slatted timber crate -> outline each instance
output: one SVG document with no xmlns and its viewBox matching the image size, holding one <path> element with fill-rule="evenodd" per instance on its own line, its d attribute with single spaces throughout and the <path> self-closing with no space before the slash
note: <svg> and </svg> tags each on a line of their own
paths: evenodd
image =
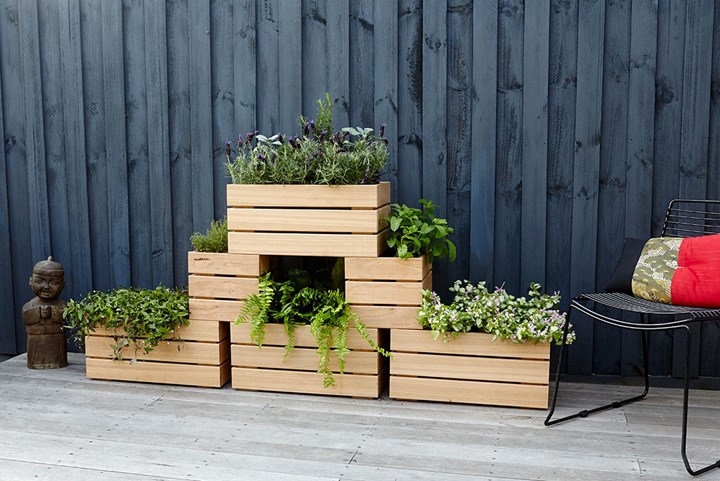
<svg viewBox="0 0 720 481">
<path fill-rule="evenodd" d="M 249 324 L 231 325 L 232 388 L 246 390 L 314 394 L 368 398 L 377 398 L 383 390 L 387 373 L 384 358 L 370 347 L 351 326 L 348 331 L 348 349 L 344 374 L 338 374 L 337 359 L 334 353 L 331 359 L 331 369 L 334 373 L 335 385 L 327 388 L 323 387 L 323 375 L 317 373 L 318 363 L 317 345 L 308 325 L 297 326 L 295 334 L 295 347 L 285 359 L 284 354 L 287 337 L 283 324 L 266 324 L 263 347 L 259 347 L 250 340 Z M 381 346 L 386 346 L 386 341 L 378 329 L 367 329 L 370 339 Z"/>
<path fill-rule="evenodd" d="M 228 244 L 230 253 L 297 256 L 319 256 L 334 257 L 363 256 L 374 257 L 386 250 L 387 224 L 383 218 L 390 214 L 390 183 L 384 182 L 378 184 L 364 185 L 227 185 Z"/>
<path fill-rule="evenodd" d="M 378 257 L 373 258 L 357 257 L 345 257 L 345 292 L 346 298 L 361 321 L 368 327 L 377 328 L 420 329 L 417 319 L 418 311 L 421 305 L 423 289 L 432 289 L 432 265 L 428 261 L 426 256 L 416 258 Z"/>
<path fill-rule="evenodd" d="M 140 348 L 136 351 L 132 343 L 121 350 L 121 360 L 115 360 L 113 346 L 125 335 L 124 331 L 109 331 L 105 329 L 97 329 L 85 338 L 86 364 L 86 374 L 88 378 L 95 379 L 113 380 L 210 387 L 221 387 L 228 382 L 230 375 L 229 331 L 228 324 L 215 321 L 191 321 L 189 326 L 181 328 L 168 340 L 162 342 L 149 353 L 145 353 L 140 340 Z"/>
<path fill-rule="evenodd" d="M 395 399 L 435 401 L 493 405 L 545 409 L 548 405 L 548 392 L 550 349 L 550 343 L 536 344 L 532 343 L 516 344 L 508 341 L 492 340 L 492 335 L 481 333 L 464 333 L 447 342 L 434 339 L 429 331 L 392 329 L 390 335 L 392 359 L 390 363 L 390 397 Z"/>
</svg>

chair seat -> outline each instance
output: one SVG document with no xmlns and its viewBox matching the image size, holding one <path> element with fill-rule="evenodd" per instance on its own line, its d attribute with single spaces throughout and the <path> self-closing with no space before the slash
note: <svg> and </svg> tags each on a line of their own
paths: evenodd
<svg viewBox="0 0 720 481">
<path fill-rule="evenodd" d="M 720 319 L 720 309 L 710 309 L 659 303 L 632 296 L 624 293 L 594 293 L 592 294 L 584 294 L 578 297 L 578 300 L 585 300 L 592 301 L 605 306 L 621 310 L 653 315 L 688 315 L 696 319 L 709 319 L 716 318 Z"/>
</svg>

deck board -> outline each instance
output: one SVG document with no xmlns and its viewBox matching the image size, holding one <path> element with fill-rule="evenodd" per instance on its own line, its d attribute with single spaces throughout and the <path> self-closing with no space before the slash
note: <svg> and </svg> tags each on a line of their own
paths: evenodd
<svg viewBox="0 0 720 481">
<path fill-rule="evenodd" d="M 653 388 L 647 401 L 551 428 L 543 427 L 544 410 L 418 402 L 402 402 L 388 399 L 370 400 L 241 391 L 226 388 L 215 390 L 187 387 L 86 380 L 83 356 L 71 353 L 67 369 L 36 371 L 26 369 L 24 355 L 0 363 L 0 464 L 3 480 L 151 480 L 296 480 L 300 481 L 347 480 L 467 481 L 652 479 L 661 481 L 688 479 L 679 455 L 680 423 L 682 392 L 675 389 Z M 720 449 L 720 391 L 692 391 L 689 452 L 693 461 L 710 463 Z M 559 416 L 593 401 L 610 400 L 638 389 L 634 387 L 567 383 L 559 395 Z M 720 471 L 703 476 L 703 480 L 720 480 Z"/>
</svg>

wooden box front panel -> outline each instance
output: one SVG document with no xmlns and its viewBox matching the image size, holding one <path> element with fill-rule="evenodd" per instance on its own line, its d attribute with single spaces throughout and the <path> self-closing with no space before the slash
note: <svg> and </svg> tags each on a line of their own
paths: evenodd
<svg viewBox="0 0 720 481">
<path fill-rule="evenodd" d="M 219 365 L 228 360 L 230 356 L 229 347 L 229 342 L 210 343 L 206 342 L 188 342 L 168 341 L 162 342 L 148 353 L 144 353 L 142 341 L 139 341 L 137 352 L 132 342 L 130 346 L 122 348 L 120 352 L 122 359 L 127 360 L 135 359 L 139 362 L 143 361 L 215 365 Z M 89 336 L 85 338 L 85 351 L 87 357 L 96 358 L 112 359 L 115 355 L 112 347 L 117 342 L 113 337 Z"/>
<path fill-rule="evenodd" d="M 144 362 L 116 361 L 108 359 L 92 358 L 86 358 L 86 374 L 88 378 L 93 379 L 113 380 L 165 384 L 171 384 L 220 388 L 230 380 L 230 365 L 229 361 L 217 366 L 156 362 Z"/>
</svg>

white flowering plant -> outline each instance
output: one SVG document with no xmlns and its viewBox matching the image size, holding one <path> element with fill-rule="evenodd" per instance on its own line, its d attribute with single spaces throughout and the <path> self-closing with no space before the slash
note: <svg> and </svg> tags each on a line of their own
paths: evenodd
<svg viewBox="0 0 720 481">
<path fill-rule="evenodd" d="M 439 296 L 434 292 L 427 290 L 423 292 L 423 299 L 418 319 L 423 328 L 430 329 L 435 340 L 441 335 L 446 342 L 463 332 L 477 331 L 492 334 L 494 339 L 509 340 L 516 343 L 529 342 L 554 342 L 559 345 L 562 341 L 563 330 L 567 321 L 566 314 L 557 310 L 561 298 L 558 292 L 551 295 L 541 293 L 541 286 L 537 283 L 531 283 L 527 297 L 516 297 L 508 293 L 502 287 L 490 292 L 483 281 L 475 285 L 468 281 L 458 281 L 449 290 L 454 293 L 453 302 L 449 305 L 443 304 Z M 576 336 L 570 324 L 566 344 L 572 343 Z"/>
</svg>

